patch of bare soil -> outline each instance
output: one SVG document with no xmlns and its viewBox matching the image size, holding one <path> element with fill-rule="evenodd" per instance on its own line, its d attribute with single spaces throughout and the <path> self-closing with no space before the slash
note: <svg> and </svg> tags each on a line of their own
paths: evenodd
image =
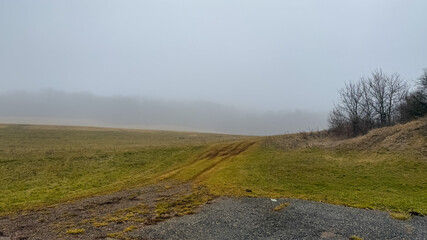
<svg viewBox="0 0 427 240">
<path fill-rule="evenodd" d="M 129 239 L 128 234 L 132 231 L 174 216 L 179 216 L 193 213 L 196 208 L 213 198 L 201 186 L 194 186 L 189 183 L 178 183 L 168 181 L 149 186 L 122 191 L 111 194 L 93 197 L 73 202 L 7 216 L 0 217 L 0 240 L 13 239 L 93 239 Z"/>
</svg>

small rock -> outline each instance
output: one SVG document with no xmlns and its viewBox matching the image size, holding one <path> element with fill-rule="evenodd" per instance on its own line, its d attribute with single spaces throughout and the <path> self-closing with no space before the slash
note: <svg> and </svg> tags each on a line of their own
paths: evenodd
<svg viewBox="0 0 427 240">
<path fill-rule="evenodd" d="M 336 236 L 336 234 L 332 232 L 322 232 L 321 237 L 322 239 L 327 238 L 331 238 Z"/>
</svg>

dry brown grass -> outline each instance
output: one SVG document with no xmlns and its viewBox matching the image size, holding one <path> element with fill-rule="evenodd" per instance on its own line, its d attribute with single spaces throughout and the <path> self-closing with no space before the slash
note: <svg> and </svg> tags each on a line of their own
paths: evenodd
<svg viewBox="0 0 427 240">
<path fill-rule="evenodd" d="M 397 151 L 412 150 L 419 151 L 422 155 L 427 156 L 427 118 L 423 118 L 421 119 L 404 124 L 398 124 L 394 126 L 381 128 L 372 130 L 367 134 L 356 138 L 340 141 L 337 146 L 339 148 L 343 148 L 367 151 L 368 150 L 378 150 Z"/>
<path fill-rule="evenodd" d="M 375 150 L 396 151 L 412 150 L 419 153 L 424 156 L 427 156 L 427 117 L 404 124 L 398 124 L 394 126 L 380 128 L 372 130 L 365 135 L 349 139 L 339 139 L 326 131 L 314 132 L 306 132 L 294 134 L 281 135 L 266 137 L 264 145 L 268 147 L 274 147 L 285 150 L 309 148 L 342 149 L 366 151 Z"/>
<path fill-rule="evenodd" d="M 273 210 L 275 211 L 279 211 L 282 210 L 290 205 L 290 203 L 288 202 L 284 202 L 286 203 L 282 203 L 274 208 Z"/>
<path fill-rule="evenodd" d="M 334 146 L 338 138 L 334 136 L 326 131 L 320 131 L 316 132 L 305 132 L 293 134 L 279 135 L 266 137 L 264 145 L 268 147 L 274 147 L 285 150 L 306 148 L 319 147 L 329 147 Z"/>
</svg>

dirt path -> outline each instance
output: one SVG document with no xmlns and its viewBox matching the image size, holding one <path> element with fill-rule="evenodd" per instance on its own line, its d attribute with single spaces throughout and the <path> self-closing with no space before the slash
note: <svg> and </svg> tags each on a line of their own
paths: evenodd
<svg viewBox="0 0 427 240">
<path fill-rule="evenodd" d="M 246 151 L 257 143 L 257 141 L 242 141 L 238 142 L 223 144 L 218 145 L 220 146 L 215 146 L 208 149 L 199 156 L 197 157 L 191 162 L 179 168 L 163 174 L 156 178 L 158 181 L 162 181 L 170 179 L 178 175 L 184 171 L 197 167 L 198 165 L 202 165 L 201 169 L 197 170 L 199 171 L 186 180 L 196 182 L 197 178 L 211 171 L 220 164 Z"/>
<path fill-rule="evenodd" d="M 215 161 L 206 168 L 201 171 L 190 179 L 192 181 L 196 181 L 196 179 L 209 172 L 210 172 L 216 167 L 220 164 L 230 159 L 235 156 L 239 155 L 239 154 L 244 152 L 247 150 L 257 142 L 242 142 L 235 145 L 227 145 L 219 149 L 214 150 L 212 151 L 208 151 L 202 159 L 212 160 L 218 157 L 218 161 Z"/>
</svg>

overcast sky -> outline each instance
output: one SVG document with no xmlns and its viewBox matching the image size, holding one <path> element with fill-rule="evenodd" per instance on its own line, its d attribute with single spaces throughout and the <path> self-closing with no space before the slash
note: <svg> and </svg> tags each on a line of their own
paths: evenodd
<svg viewBox="0 0 427 240">
<path fill-rule="evenodd" d="M 0 0 L 0 94 L 7 96 L 16 91 L 39 92 L 48 89 L 73 94 L 82 92 L 105 98 L 121 96 L 166 101 L 209 102 L 240 110 L 263 114 L 267 112 L 300 111 L 311 113 L 327 113 L 337 97 L 337 89 L 342 87 L 345 81 L 355 81 L 379 67 L 386 73 L 398 72 L 406 80 L 415 80 L 427 65 L 427 1 L 395 0 L 324 0 L 251 1 L 189 0 L 117 1 L 102 0 L 96 1 L 78 0 L 26 1 Z M 314 128 L 325 125 L 326 119 L 322 119 Z"/>
</svg>

